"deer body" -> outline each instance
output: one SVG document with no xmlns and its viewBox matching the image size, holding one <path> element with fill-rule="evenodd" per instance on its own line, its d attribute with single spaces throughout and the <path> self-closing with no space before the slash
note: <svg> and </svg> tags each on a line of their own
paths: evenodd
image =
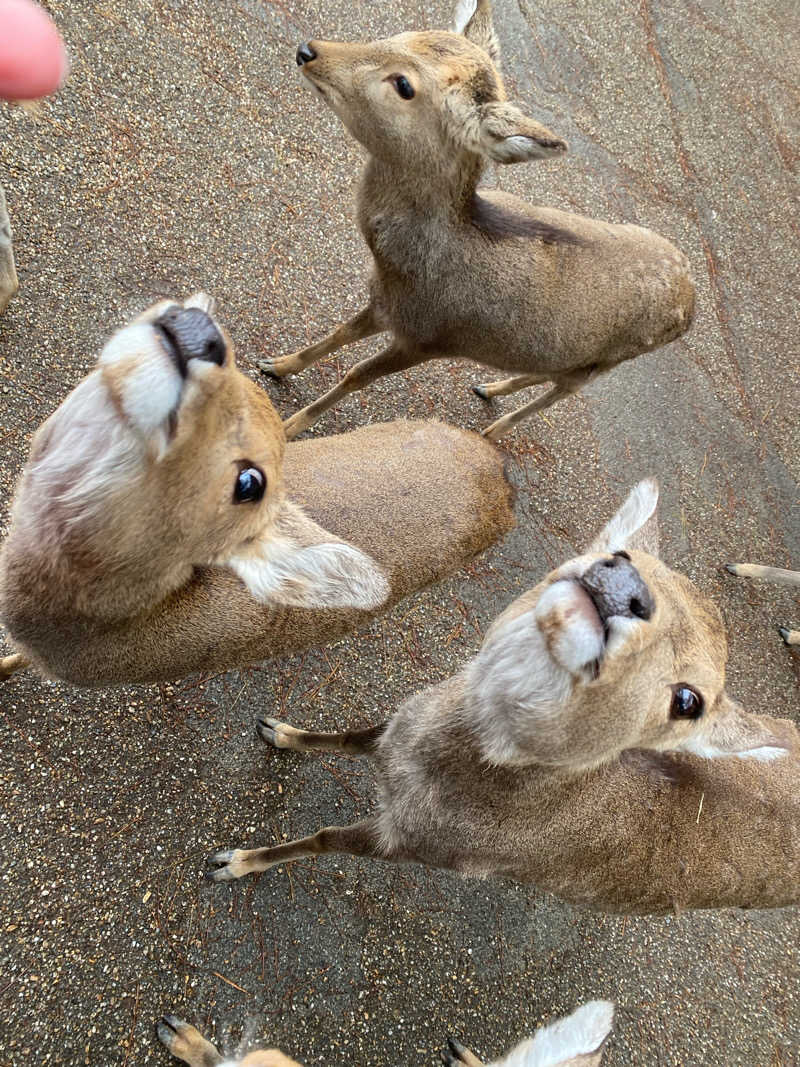
<svg viewBox="0 0 800 1067">
<path fill-rule="evenodd" d="M 514 196 L 493 190 L 474 191 L 471 202 L 476 200 L 522 227 L 528 218 L 545 232 L 572 234 L 576 242 L 545 241 L 511 233 L 498 240 L 474 221 L 469 199 L 464 216 L 455 215 L 449 195 L 443 203 L 419 206 L 411 196 L 405 202 L 388 169 L 370 160 L 362 186 L 359 211 L 360 227 L 376 263 L 371 280 L 371 304 L 376 319 L 404 348 L 431 357 L 465 358 L 520 375 L 534 373 L 553 381 L 564 375 L 594 375 L 674 339 L 687 328 L 683 312 L 685 298 L 691 298 L 685 259 L 668 241 L 639 226 L 610 224 L 551 209 L 535 207 Z"/>
<path fill-rule="evenodd" d="M 469 561 L 513 524 L 501 457 L 477 437 L 436 423 L 403 422 L 367 427 L 355 433 L 292 445 L 285 453 L 280 424 L 263 392 L 236 370 L 229 350 L 222 366 L 199 367 L 208 396 L 191 396 L 192 380 L 183 390 L 189 394 L 167 418 L 178 423 L 164 456 L 153 458 L 128 426 L 120 426 L 116 408 L 134 403 L 134 379 L 146 357 L 149 393 L 158 394 L 159 375 L 170 373 L 169 363 L 150 346 L 150 321 L 121 332 L 108 347 L 114 359 L 93 373 L 38 433 L 14 504 L 12 530 L 0 556 L 0 614 L 21 654 L 45 673 L 83 685 L 163 681 L 200 670 L 223 670 L 336 640 L 403 597 Z M 267 486 L 261 500 L 233 502 L 232 490 L 243 462 L 247 471 L 261 471 Z M 116 407 L 105 396 L 120 383 L 103 383 L 102 376 L 117 373 L 120 345 L 127 362 Z M 85 438 L 91 455 L 116 454 L 108 469 L 95 469 L 72 435 Z"/>
<path fill-rule="evenodd" d="M 760 717 L 763 728 L 792 746 L 792 756 L 767 765 L 756 760 L 715 761 L 677 754 L 657 759 L 634 754 L 582 773 L 533 766 L 486 767 L 478 730 L 465 711 L 464 677 L 460 676 L 405 703 L 393 717 L 376 750 L 380 797 L 379 834 L 389 857 L 396 854 L 430 866 L 458 870 L 467 875 L 501 877 L 531 884 L 580 906 L 615 913 L 662 913 L 685 908 L 728 907 L 775 907 L 800 901 L 800 739 L 791 723 Z"/>
<path fill-rule="evenodd" d="M 657 501 L 652 483 L 642 483 L 586 554 L 563 565 L 514 603 L 493 623 L 477 656 L 453 678 L 408 700 L 385 725 L 339 735 L 315 734 L 266 718 L 258 724 L 262 739 L 281 749 L 340 751 L 376 760 L 380 801 L 375 815 L 349 827 L 330 827 L 300 841 L 268 848 L 222 852 L 211 858 L 214 880 L 226 880 L 300 857 L 335 851 L 531 882 L 574 903 L 610 912 L 661 913 L 680 908 L 783 906 L 800 900 L 800 736 L 790 721 L 744 713 L 724 692 L 727 645 L 719 612 L 687 580 L 632 544 L 644 537 Z"/>
<path fill-rule="evenodd" d="M 262 361 L 261 370 L 277 377 L 297 372 L 346 343 L 383 331 L 393 335 L 387 350 L 356 365 L 336 387 L 287 421 L 287 438 L 295 437 L 344 396 L 379 377 L 438 357 L 465 358 L 511 373 L 512 378 L 475 389 L 484 398 L 512 393 L 532 384 L 553 383 L 550 392 L 491 425 L 484 433 L 495 440 L 522 418 L 579 389 L 595 375 L 677 338 L 691 325 L 695 294 L 687 259 L 670 242 L 639 226 L 615 225 L 535 205 L 500 191 L 478 188 L 486 162 L 512 163 L 562 154 L 567 144 L 506 101 L 488 0 L 472 1 L 457 18 L 457 33 L 408 33 L 368 44 L 313 41 L 297 50 L 303 75 L 369 152 L 358 196 L 358 222 L 373 259 L 369 306 L 324 341 L 291 355 Z"/>
</svg>

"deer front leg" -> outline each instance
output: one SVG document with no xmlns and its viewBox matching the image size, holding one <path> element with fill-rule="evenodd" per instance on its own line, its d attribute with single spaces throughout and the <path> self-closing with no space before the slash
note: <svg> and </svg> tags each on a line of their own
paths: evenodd
<svg viewBox="0 0 800 1067">
<path fill-rule="evenodd" d="M 441 1053 L 441 1060 L 445 1067 L 457 1067 L 457 1065 L 465 1065 L 465 1067 L 484 1067 L 483 1063 L 468 1049 L 459 1042 L 452 1038 L 448 1038 L 447 1048 Z"/>
<path fill-rule="evenodd" d="M 15 267 L 12 244 L 12 234 L 4 194 L 0 186 L 0 314 L 4 311 L 10 300 L 18 289 L 18 280 Z"/>
<path fill-rule="evenodd" d="M 170 1014 L 161 1018 L 156 1027 L 157 1037 L 174 1056 L 192 1067 L 217 1067 L 224 1062 L 223 1056 L 191 1025 Z"/>
<path fill-rule="evenodd" d="M 372 817 L 344 827 L 331 827 L 325 828 L 310 836 L 277 846 L 247 850 L 240 849 L 220 851 L 209 858 L 210 869 L 206 876 L 214 882 L 231 881 L 248 874 L 258 873 L 276 865 L 314 856 L 335 852 L 375 858 L 389 858 L 379 851 L 380 836 L 377 820 Z"/>
<path fill-rule="evenodd" d="M 338 327 L 334 332 L 320 342 L 288 355 L 259 361 L 258 366 L 262 373 L 277 378 L 298 373 L 325 356 L 346 345 L 383 331 L 383 329 L 376 321 L 370 305 L 352 319 Z"/>
<path fill-rule="evenodd" d="M 263 717 L 257 720 L 257 733 L 264 742 L 276 748 L 304 752 L 318 751 L 339 753 L 359 757 L 368 757 L 373 754 L 382 735 L 386 731 L 387 722 L 361 730 L 338 733 L 321 733 L 297 729 L 276 719 Z"/>
<path fill-rule="evenodd" d="M 415 352 L 411 354 L 395 345 L 391 345 L 380 354 L 366 359 L 353 366 L 338 384 L 311 404 L 289 418 L 283 425 L 287 440 L 291 440 L 314 424 L 324 412 L 337 404 L 342 398 L 350 393 L 361 390 L 377 378 L 403 370 L 432 358 Z"/>
</svg>

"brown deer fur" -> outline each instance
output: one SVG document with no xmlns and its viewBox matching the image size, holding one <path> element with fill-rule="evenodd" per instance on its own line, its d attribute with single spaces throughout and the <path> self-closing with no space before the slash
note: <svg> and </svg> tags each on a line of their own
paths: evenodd
<svg viewBox="0 0 800 1067">
<path fill-rule="evenodd" d="M 289 440 L 306 429 L 341 398 L 380 377 L 437 358 L 466 358 L 506 372 L 513 377 L 475 389 L 484 398 L 512 393 L 527 386 L 552 382 L 551 391 L 492 424 L 484 433 L 494 440 L 524 417 L 577 390 L 596 375 L 679 337 L 690 326 L 695 303 L 688 261 L 670 242 L 640 226 L 611 224 L 528 203 L 506 193 L 477 186 L 487 161 L 507 164 L 561 155 L 567 144 L 507 101 L 499 69 L 489 0 L 465 0 L 456 16 L 456 32 L 409 33 L 370 43 L 311 42 L 297 50 L 303 76 L 367 150 L 368 158 L 358 195 L 358 222 L 373 258 L 369 306 L 325 340 L 293 354 L 262 361 L 261 370 L 276 377 L 296 373 L 345 344 L 384 331 L 392 335 L 388 349 L 355 365 L 336 387 L 284 423 Z M 398 89 L 407 85 L 415 94 L 404 100 Z"/>
<path fill-rule="evenodd" d="M 222 366 L 192 357 L 184 384 L 161 343 L 157 323 L 168 304 L 157 306 L 111 339 L 94 370 L 37 432 L 13 505 L 11 531 L 0 555 L 0 616 L 19 652 L 0 663 L 6 674 L 30 660 L 41 672 L 83 685 L 161 681 L 201 670 L 222 670 L 334 641 L 408 594 L 440 579 L 470 560 L 512 527 L 511 496 L 498 452 L 478 437 L 434 422 L 401 421 L 286 447 L 279 420 L 264 392 L 237 370 L 227 338 Z M 242 467 L 261 469 L 268 486 L 261 502 L 233 503 L 234 484 Z"/>
<path fill-rule="evenodd" d="M 275 847 L 219 853 L 211 858 L 213 880 L 226 880 L 305 856 L 334 851 L 531 882 L 576 904 L 612 912 L 664 913 L 673 909 L 734 906 L 771 908 L 800 901 L 800 737 L 792 722 L 745 713 L 724 691 L 727 642 L 719 612 L 688 580 L 633 544 L 651 545 L 657 495 L 654 483 L 641 483 L 587 553 L 559 568 L 515 602 L 493 623 L 477 656 L 458 675 L 408 700 L 384 726 L 344 735 L 316 735 L 265 717 L 258 726 L 263 739 L 277 746 L 302 751 L 340 746 L 375 759 L 379 789 L 378 813 L 348 827 L 330 827 L 308 838 Z M 615 607 L 604 620 L 586 583 L 609 567 L 638 588 L 640 618 Z M 682 711 L 690 687 L 701 713 L 690 719 Z"/>
<path fill-rule="evenodd" d="M 570 1015 L 539 1029 L 532 1039 L 523 1042 L 501 1059 L 492 1063 L 489 1067 L 597 1067 L 612 1027 L 614 1005 L 604 1001 L 592 1001 L 578 1008 Z M 171 1014 L 160 1019 L 156 1029 L 158 1037 L 171 1053 L 191 1067 L 302 1067 L 276 1050 L 252 1052 L 240 1060 L 225 1059 L 195 1028 Z M 441 1059 L 447 1067 L 463 1064 L 467 1067 L 482 1067 L 482 1061 L 457 1041 L 450 1039 Z"/>
</svg>

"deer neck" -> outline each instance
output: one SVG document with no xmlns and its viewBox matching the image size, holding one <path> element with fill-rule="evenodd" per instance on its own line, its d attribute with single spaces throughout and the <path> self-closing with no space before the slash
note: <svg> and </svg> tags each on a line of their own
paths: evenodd
<svg viewBox="0 0 800 1067">
<path fill-rule="evenodd" d="M 427 169 L 410 169 L 395 161 L 387 161 L 371 156 L 364 169 L 359 196 L 359 213 L 363 228 L 386 218 L 396 220 L 403 217 L 411 219 L 416 227 L 456 225 L 468 216 L 484 165 L 478 156 L 464 153 L 445 162 L 433 160 Z"/>
</svg>

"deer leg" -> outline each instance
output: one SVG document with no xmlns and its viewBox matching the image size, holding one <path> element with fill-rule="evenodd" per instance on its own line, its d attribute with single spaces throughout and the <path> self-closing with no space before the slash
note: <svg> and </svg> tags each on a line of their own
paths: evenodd
<svg viewBox="0 0 800 1067">
<path fill-rule="evenodd" d="M 381 353 L 363 360 L 352 367 L 338 384 L 311 404 L 291 416 L 283 425 L 287 441 L 291 440 L 314 424 L 324 412 L 334 406 L 345 396 L 353 392 L 360 391 L 377 378 L 406 369 L 430 358 L 419 353 L 406 351 L 395 345 L 391 345 Z"/>
<path fill-rule="evenodd" d="M 785 627 L 778 627 L 778 630 L 784 642 L 788 646 L 800 646 L 800 631 L 796 630 L 790 630 Z"/>
<path fill-rule="evenodd" d="M 341 325 L 331 334 L 320 342 L 288 355 L 262 360 L 257 364 L 263 374 L 278 378 L 298 373 L 325 356 L 346 345 L 383 331 L 383 328 L 376 321 L 370 305 L 352 319 Z"/>
<path fill-rule="evenodd" d="M 0 314 L 4 311 L 10 300 L 18 289 L 18 280 L 15 267 L 12 244 L 12 234 L 4 194 L 0 186 Z"/>
<path fill-rule="evenodd" d="M 221 851 L 209 857 L 210 870 L 207 875 L 213 882 L 230 881 L 246 875 L 263 871 L 278 864 L 328 853 L 343 853 L 374 858 L 391 859 L 379 850 L 380 835 L 377 821 L 373 816 L 348 826 L 325 828 L 310 836 L 277 846 L 245 850 L 240 849 Z"/>
<path fill-rule="evenodd" d="M 800 585 L 800 572 L 766 566 L 743 563 L 744 564 L 725 564 L 727 572 L 739 577 L 753 578 L 771 581 L 790 586 Z"/>
<path fill-rule="evenodd" d="M 494 382 L 473 386 L 472 391 L 484 400 L 489 400 L 496 396 L 512 394 L 526 387 L 541 384 L 550 380 L 547 376 L 534 374 L 516 376 Z"/>
<path fill-rule="evenodd" d="M 473 1053 L 459 1042 L 452 1038 L 448 1038 L 447 1047 L 441 1054 L 441 1060 L 445 1067 L 457 1067 L 457 1065 L 465 1065 L 465 1067 L 484 1067 L 483 1062 L 478 1059 Z"/>
<path fill-rule="evenodd" d="M 156 1028 L 157 1037 L 175 1057 L 192 1067 L 217 1067 L 224 1062 L 224 1058 L 194 1027 L 172 1015 L 166 1015 L 158 1021 Z"/>
<path fill-rule="evenodd" d="M 496 421 L 482 431 L 482 435 L 493 441 L 497 441 L 511 428 L 532 414 L 545 409 L 561 399 L 578 391 L 593 376 L 587 373 L 585 376 L 575 377 L 557 383 L 543 396 L 509 413 Z"/>
<path fill-rule="evenodd" d="M 13 673 L 24 669 L 30 665 L 30 661 L 20 653 L 16 653 L 5 657 L 0 658 L 0 681 L 4 681 L 9 679 Z"/>
<path fill-rule="evenodd" d="M 360 730 L 337 733 L 323 733 L 301 730 L 272 718 L 258 718 L 256 730 L 258 734 L 264 742 L 278 749 L 287 749 L 299 752 L 333 752 L 353 756 L 369 756 L 373 754 L 382 735 L 385 731 L 387 723 Z"/>
</svg>

